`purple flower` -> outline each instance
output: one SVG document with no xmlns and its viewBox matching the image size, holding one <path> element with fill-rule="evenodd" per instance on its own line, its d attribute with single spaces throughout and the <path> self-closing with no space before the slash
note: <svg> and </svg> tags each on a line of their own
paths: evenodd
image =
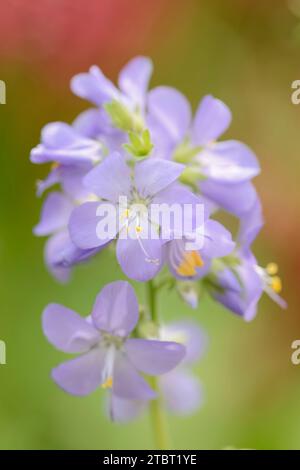
<svg viewBox="0 0 300 470">
<path fill-rule="evenodd" d="M 90 101 L 98 107 L 90 109 L 80 114 L 73 124 L 74 128 L 82 135 L 86 137 L 101 140 L 105 154 L 114 152 L 125 153 L 123 146 L 125 143 L 129 144 L 130 140 L 127 131 L 133 131 L 138 133 L 145 130 L 145 111 L 148 86 L 153 67 L 150 59 L 141 56 L 133 59 L 123 67 L 119 75 L 118 88 L 109 80 L 104 76 L 100 69 L 96 66 L 91 67 L 89 73 L 82 73 L 72 78 L 71 87 L 75 94 Z M 150 142 L 147 147 L 147 153 L 151 151 Z"/>
<path fill-rule="evenodd" d="M 256 269 L 256 260 L 251 256 L 246 256 L 241 252 L 238 256 L 238 265 L 233 267 L 224 266 L 224 268 L 217 271 L 214 283 L 211 287 L 211 293 L 214 299 L 222 304 L 231 311 L 242 317 L 247 321 L 251 321 L 256 315 L 258 302 L 263 292 L 263 286 L 262 281 Z"/>
<path fill-rule="evenodd" d="M 166 244 L 166 260 L 170 270 L 175 277 L 179 279 L 198 279 L 202 277 L 208 272 L 210 265 L 212 259 L 225 256 L 231 253 L 235 246 L 229 231 L 224 228 L 220 223 L 213 220 L 208 219 L 203 222 L 203 225 L 198 227 L 194 232 L 186 233 L 184 237 L 172 240 Z M 201 236 L 201 248 L 197 249 L 196 236 L 197 231 Z M 189 243 L 194 243 L 195 249 L 187 249 Z"/>
<path fill-rule="evenodd" d="M 151 60 L 145 57 L 139 56 L 133 59 L 124 66 L 120 73 L 118 83 L 119 89 L 108 79 L 104 75 L 98 66 L 92 66 L 88 73 L 82 73 L 72 78 L 71 85 L 72 91 L 78 96 L 91 102 L 97 106 L 101 106 L 106 103 L 116 100 L 121 102 L 133 111 L 139 110 L 142 111 L 145 105 L 146 94 L 153 67 Z"/>
<path fill-rule="evenodd" d="M 121 154 L 114 153 L 93 169 L 84 179 L 85 186 L 93 193 L 106 202 L 90 202 L 83 204 L 75 209 L 71 216 L 69 227 L 72 240 L 80 249 L 89 249 L 98 247 L 118 236 L 116 251 L 118 261 L 126 275 L 134 280 L 146 281 L 154 277 L 161 268 L 163 261 L 163 242 L 160 236 L 156 220 L 151 220 L 151 206 L 158 204 L 192 204 L 194 207 L 198 200 L 189 190 L 174 183 L 181 173 L 184 167 L 180 164 L 156 159 L 146 159 L 136 164 L 133 172 Z M 121 227 L 115 226 L 115 233 L 100 238 L 97 234 L 97 227 L 100 219 L 97 214 L 102 203 L 106 208 L 107 202 L 115 208 L 119 216 L 112 215 L 121 219 Z M 121 197 L 127 197 L 128 204 L 124 208 L 119 202 Z"/>
<path fill-rule="evenodd" d="M 238 244 L 242 247 L 242 251 L 246 253 L 251 251 L 251 246 L 263 226 L 264 222 L 262 211 L 261 203 L 257 196 L 254 203 L 250 209 L 245 213 L 243 215 L 240 220 L 240 224 L 238 238 Z"/>
<path fill-rule="evenodd" d="M 251 209 L 257 198 L 257 192 L 252 182 L 248 181 L 233 184 L 217 182 L 207 179 L 199 183 L 200 190 L 206 197 L 214 202 L 217 206 L 234 215 L 240 218 Z"/>
<path fill-rule="evenodd" d="M 101 146 L 100 142 L 85 137 L 76 132 L 72 126 L 62 122 L 55 122 L 46 125 L 42 130 L 41 139 L 41 143 L 31 151 L 30 158 L 32 162 L 41 164 L 44 163 L 53 162 L 64 165 L 84 165 L 88 163 L 96 163 L 100 161 L 102 156 Z"/>
<path fill-rule="evenodd" d="M 219 302 L 234 313 L 243 317 L 246 321 L 250 321 L 255 317 L 257 310 L 257 305 L 264 291 L 282 308 L 286 308 L 286 303 L 279 295 L 281 288 L 281 281 L 277 274 L 278 269 L 276 263 L 270 263 L 265 269 L 259 266 L 256 259 L 251 251 L 251 245 L 263 225 L 263 219 L 259 200 L 257 200 L 249 212 L 246 213 L 241 220 L 238 241 L 239 249 L 234 253 L 235 259 L 232 263 L 229 259 L 229 264 L 219 265 L 214 274 L 211 289 L 212 296 Z"/>
<path fill-rule="evenodd" d="M 199 380 L 191 371 L 191 366 L 203 356 L 207 346 L 207 337 L 199 327 L 197 323 L 191 320 L 185 320 L 168 325 L 160 329 L 160 339 L 165 340 L 174 341 L 185 346 L 186 353 L 184 358 L 178 367 L 167 373 L 160 376 L 159 381 L 159 392 L 166 406 L 172 413 L 182 415 L 190 414 L 196 411 L 201 405 L 203 401 L 203 395 L 202 386 Z M 148 402 L 144 400 L 130 400 L 118 397 L 114 397 L 111 404 L 111 411 L 116 421 L 125 422 L 136 418 L 147 407 Z"/>
<path fill-rule="evenodd" d="M 52 168 L 45 180 L 38 182 L 37 189 L 37 195 L 40 196 L 47 190 L 53 187 L 54 185 L 59 184 L 63 192 L 75 202 L 78 203 L 91 198 L 91 193 L 83 185 L 83 178 L 93 167 L 93 165 L 87 163 L 86 165 L 69 165 L 53 164 Z"/>
<path fill-rule="evenodd" d="M 34 234 L 38 236 L 50 236 L 46 243 L 44 254 L 46 264 L 49 270 L 59 281 L 64 282 L 68 281 L 70 274 L 70 269 L 62 265 L 61 260 L 64 258 L 62 254 L 71 242 L 68 233 L 67 226 L 69 218 L 73 209 L 73 205 L 69 199 L 60 192 L 52 192 L 46 199 L 42 208 L 41 219 L 34 229 Z"/>
<path fill-rule="evenodd" d="M 114 151 L 122 152 L 122 144 L 128 140 L 125 133 L 112 126 L 111 120 L 104 109 L 99 109 L 91 108 L 79 114 L 73 123 L 73 128 L 81 135 L 89 139 L 94 139 L 102 144 L 103 154 L 110 153 Z"/>
<path fill-rule="evenodd" d="M 97 252 L 100 249 L 88 250 L 82 250 L 73 243 L 69 235 L 68 226 L 70 216 L 75 206 L 89 200 L 99 199 L 83 186 L 83 178 L 93 167 L 93 162 L 100 160 L 99 143 L 82 137 L 69 125 L 62 123 L 53 123 L 46 126 L 42 132 L 42 144 L 32 151 L 31 159 L 37 163 L 53 162 L 52 168 L 46 179 L 38 184 L 38 195 L 42 195 L 44 191 L 56 184 L 60 184 L 62 192 L 55 191 L 49 194 L 44 202 L 40 221 L 34 229 L 34 233 L 38 236 L 49 236 L 45 246 L 45 261 L 48 268 L 55 278 L 62 282 L 69 280 L 72 265 L 84 261 Z"/>
<path fill-rule="evenodd" d="M 98 140 L 93 140 L 77 132 L 75 128 L 65 123 L 59 122 L 55 122 L 47 125 L 43 128 L 41 138 L 41 143 L 31 151 L 30 158 L 33 163 L 41 164 L 46 163 L 52 163 L 51 169 L 45 180 L 38 182 L 37 194 L 40 196 L 48 189 L 54 185 L 60 183 L 64 192 L 79 196 L 79 189 L 83 192 L 82 181 L 83 176 L 92 168 L 95 163 L 99 162 L 102 158 L 103 147 Z M 81 196 L 85 193 L 86 189 Z"/>
<path fill-rule="evenodd" d="M 223 183 L 242 183 L 256 176 L 260 171 L 256 157 L 250 149 L 244 144 L 238 141 L 233 140 L 221 142 L 216 142 L 229 126 L 231 121 L 231 113 L 229 109 L 223 102 L 208 95 L 204 97 L 199 106 L 192 125 L 191 136 L 193 145 L 200 146 L 203 150 L 195 157 L 203 174 L 209 179 Z"/>
<path fill-rule="evenodd" d="M 76 395 L 88 395 L 99 387 L 111 389 L 113 397 L 130 400 L 147 400 L 155 398 L 155 393 L 139 372 L 150 375 L 159 375 L 167 372 L 174 368 L 183 358 L 185 351 L 183 346 L 174 342 L 147 340 L 129 337 L 138 322 L 138 304 L 133 288 L 126 281 L 117 281 L 105 286 L 97 297 L 90 317 L 83 318 L 73 311 L 57 304 L 51 304 L 47 306 L 43 314 L 43 331 L 49 341 L 58 349 L 64 352 L 78 355 L 77 357 L 61 364 L 52 371 L 52 377 L 57 384 L 67 392 Z"/>
<path fill-rule="evenodd" d="M 204 97 L 199 106 L 192 122 L 190 105 L 184 96 L 176 90 L 168 87 L 158 87 L 150 91 L 148 98 L 148 113 L 147 120 L 156 149 L 156 156 L 168 158 L 174 158 L 189 164 L 189 169 L 198 181 L 201 193 L 226 210 L 238 216 L 250 209 L 256 198 L 256 192 L 250 180 L 259 173 L 259 165 L 253 152 L 244 144 L 235 140 L 220 142 L 215 142 L 227 129 L 231 121 L 231 114 L 229 109 L 225 104 L 209 95 Z"/>
<path fill-rule="evenodd" d="M 286 308 L 287 304 L 279 295 L 281 288 L 281 281 L 277 274 L 278 269 L 275 263 L 268 264 L 266 268 L 260 267 L 253 255 L 243 253 L 239 253 L 238 266 L 233 268 L 227 267 L 217 273 L 216 288 L 212 290 L 213 297 L 227 308 L 238 315 L 243 317 L 247 321 L 251 321 L 256 315 L 257 309 L 257 305 L 263 293 L 264 292 L 282 308 Z"/>
<path fill-rule="evenodd" d="M 69 235 L 68 226 L 69 219 L 74 207 L 74 203 L 68 195 L 56 191 L 50 193 L 45 200 L 43 205 L 40 222 L 34 227 L 34 234 L 38 236 L 49 236 L 45 246 L 44 255 L 46 265 L 53 276 L 61 282 L 66 282 L 70 279 L 71 266 L 78 263 L 86 260 L 97 252 L 100 249 L 86 250 L 79 249 L 72 241 Z"/>
</svg>

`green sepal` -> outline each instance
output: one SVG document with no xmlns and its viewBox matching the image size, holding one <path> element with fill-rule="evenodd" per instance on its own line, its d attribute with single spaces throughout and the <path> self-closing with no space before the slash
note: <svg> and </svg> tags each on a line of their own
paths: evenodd
<svg viewBox="0 0 300 470">
<path fill-rule="evenodd" d="M 136 157 L 145 157 L 149 155 L 153 147 L 151 140 L 149 129 L 145 129 L 141 134 L 131 131 L 128 132 L 128 135 L 130 143 L 122 145 L 127 152 Z"/>
<path fill-rule="evenodd" d="M 115 127 L 126 132 L 131 131 L 134 127 L 134 121 L 133 116 L 126 107 L 120 102 L 116 100 L 111 101 L 111 102 L 104 104 L 104 108 L 107 113 L 111 119 L 112 122 Z"/>
</svg>

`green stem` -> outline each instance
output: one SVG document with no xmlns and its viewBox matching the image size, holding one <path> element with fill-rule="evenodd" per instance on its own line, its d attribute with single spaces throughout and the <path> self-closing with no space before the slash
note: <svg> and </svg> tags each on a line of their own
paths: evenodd
<svg viewBox="0 0 300 470">
<path fill-rule="evenodd" d="M 148 284 L 148 296 L 149 308 L 152 321 L 154 322 L 156 326 L 159 326 L 159 321 L 158 317 L 157 304 L 156 287 L 154 285 L 153 281 L 149 281 Z"/>
<path fill-rule="evenodd" d="M 165 412 L 161 398 L 159 392 L 159 386 L 158 381 L 156 377 L 151 377 L 151 383 L 152 387 L 157 393 L 157 398 L 150 402 L 150 412 L 151 416 L 156 448 L 162 450 L 170 450 L 171 448 L 170 440 L 167 423 Z M 147 282 L 148 288 L 148 295 L 149 307 L 152 320 L 158 328 L 159 326 L 159 321 L 158 317 L 156 289 L 152 281 Z"/>
</svg>

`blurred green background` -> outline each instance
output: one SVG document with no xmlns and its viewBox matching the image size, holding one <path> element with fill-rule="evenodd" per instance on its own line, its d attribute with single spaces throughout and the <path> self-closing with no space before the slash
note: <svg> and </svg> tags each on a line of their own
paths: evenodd
<svg viewBox="0 0 300 470">
<path fill-rule="evenodd" d="M 151 56 L 156 66 L 152 85 L 167 84 L 177 87 L 186 94 L 195 108 L 201 96 L 209 92 L 225 101 L 233 111 L 233 124 L 226 136 L 243 140 L 253 148 L 261 161 L 262 175 L 255 181 L 263 202 L 266 224 L 256 244 L 256 253 L 262 266 L 272 260 L 279 262 L 284 287 L 283 294 L 289 304 L 288 311 L 282 311 L 266 297 L 261 301 L 257 318 L 249 325 L 205 298 L 196 312 L 185 307 L 174 294 L 161 297 L 161 311 L 168 318 L 191 316 L 197 319 L 207 332 L 210 342 L 206 355 L 196 368 L 205 389 L 205 404 L 199 412 L 186 418 L 170 417 L 174 446 L 180 449 L 216 449 L 228 446 L 261 449 L 300 449 L 300 368 L 290 362 L 292 340 L 300 339 L 299 291 L 300 273 L 299 140 L 300 108 L 291 103 L 291 82 L 300 78 L 300 4 L 295 1 L 288 3 L 282 0 L 209 0 L 166 0 L 153 2 L 132 0 L 88 1 L 11 0 L 1 6 L 0 33 L 0 78 L 7 84 L 7 104 L 0 107 L 0 146 L 1 164 L 0 293 L 1 297 L 0 338 L 7 344 L 7 365 L 0 365 L 0 449 L 124 449 L 153 448 L 149 416 L 145 415 L 133 424 L 119 425 L 109 423 L 103 412 L 103 392 L 99 391 L 86 399 L 66 395 L 51 382 L 48 372 L 65 357 L 46 342 L 41 331 L 41 312 L 48 302 L 60 302 L 84 314 L 89 313 L 95 296 L 105 283 L 123 277 L 111 252 L 102 254 L 87 265 L 76 268 L 71 282 L 65 286 L 58 285 L 46 271 L 43 262 L 43 240 L 32 237 L 32 227 L 38 221 L 41 202 L 35 198 L 35 181 L 47 174 L 47 168 L 31 165 L 28 156 L 31 148 L 38 143 L 41 126 L 52 120 L 71 120 L 88 105 L 72 95 L 68 87 L 70 77 L 95 62 L 114 79 L 123 63 L 138 53 Z M 143 285 L 138 285 L 136 289 L 143 300 Z"/>
</svg>

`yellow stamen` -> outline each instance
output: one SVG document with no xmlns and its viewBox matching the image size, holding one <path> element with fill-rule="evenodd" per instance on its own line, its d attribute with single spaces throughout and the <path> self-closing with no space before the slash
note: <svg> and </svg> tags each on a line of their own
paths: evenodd
<svg viewBox="0 0 300 470">
<path fill-rule="evenodd" d="M 112 388 L 113 382 L 113 381 L 112 377 L 108 377 L 106 381 L 102 384 L 101 383 L 101 388 L 105 389 L 110 388 Z"/>
<path fill-rule="evenodd" d="M 177 270 L 176 270 L 178 274 L 184 277 L 190 277 L 196 274 L 196 270 L 188 265 L 189 264 L 184 263 L 183 262 Z"/>
<path fill-rule="evenodd" d="M 137 233 L 141 233 L 142 231 L 142 227 L 140 226 L 136 226 L 135 230 L 136 230 Z"/>
<path fill-rule="evenodd" d="M 266 270 L 268 274 L 272 276 L 273 275 L 277 274 L 278 272 L 278 265 L 276 263 L 272 262 L 271 262 L 266 266 Z"/>
<path fill-rule="evenodd" d="M 94 195 L 96 194 L 91 193 L 85 198 L 84 202 L 97 202 L 99 200 L 98 196 Z"/>
<path fill-rule="evenodd" d="M 275 293 L 280 293 L 282 289 L 282 284 L 281 280 L 279 276 L 274 276 L 271 281 L 271 286 Z"/>
<path fill-rule="evenodd" d="M 193 251 L 191 252 L 193 259 L 193 260 L 197 267 L 202 267 L 204 264 L 203 260 L 200 255 L 198 251 Z"/>
<path fill-rule="evenodd" d="M 178 274 L 185 277 L 189 277 L 195 275 L 196 273 L 196 267 L 201 267 L 205 264 L 204 263 L 198 251 L 191 251 L 189 252 L 185 252 L 183 261 L 181 263 L 176 270 Z"/>
<path fill-rule="evenodd" d="M 129 216 L 129 209 L 125 209 L 122 215 L 124 218 L 128 218 Z"/>
</svg>

